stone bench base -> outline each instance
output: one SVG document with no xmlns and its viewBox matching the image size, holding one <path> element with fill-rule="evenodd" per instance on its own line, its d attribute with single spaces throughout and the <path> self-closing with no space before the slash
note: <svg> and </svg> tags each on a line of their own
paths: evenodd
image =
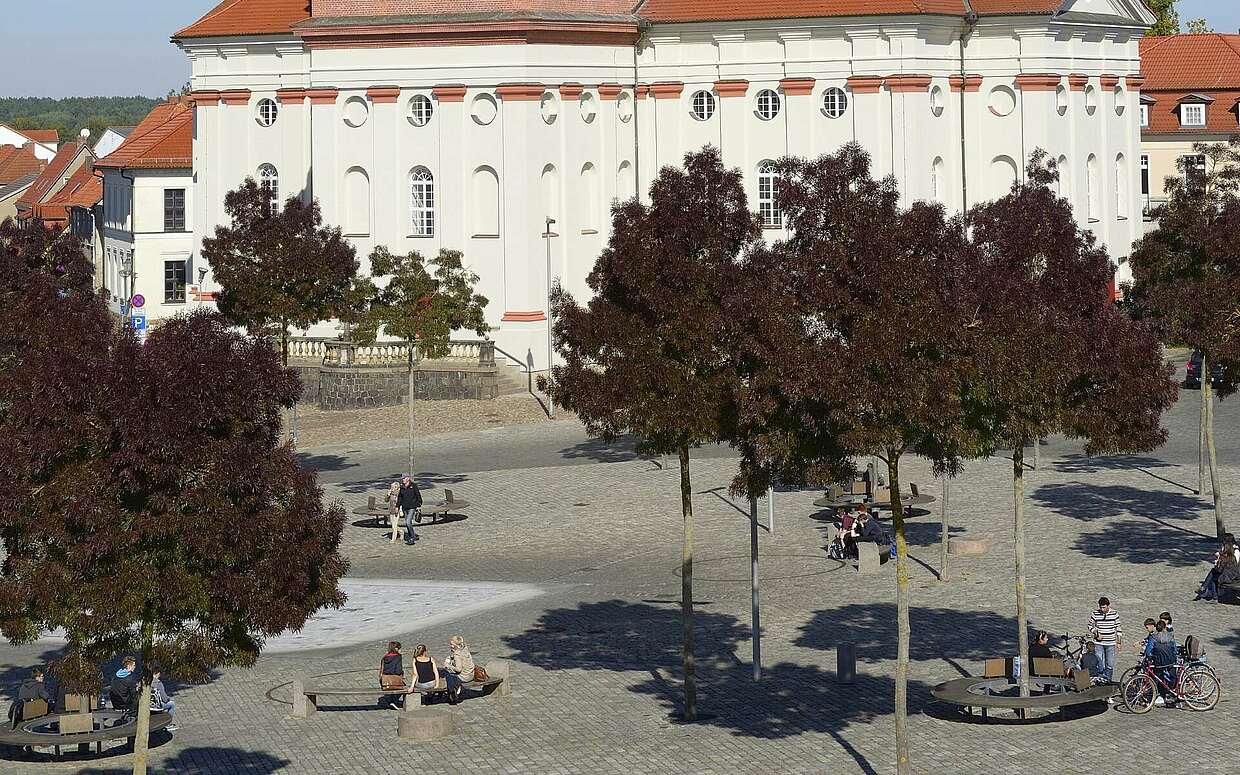
<svg viewBox="0 0 1240 775">
<path fill-rule="evenodd" d="M 990 551 L 991 543 L 989 539 L 982 539 L 950 538 L 948 545 L 948 550 L 949 554 L 968 556 L 984 555 Z"/>
<path fill-rule="evenodd" d="M 451 736 L 460 732 L 461 727 L 456 713 L 442 709 L 428 709 L 413 713 L 405 713 L 398 716 L 397 734 L 399 738 L 416 741 L 429 741 Z"/>
</svg>

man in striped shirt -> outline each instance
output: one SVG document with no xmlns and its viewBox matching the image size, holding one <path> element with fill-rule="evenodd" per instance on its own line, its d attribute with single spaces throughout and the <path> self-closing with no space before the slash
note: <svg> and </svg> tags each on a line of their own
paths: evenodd
<svg viewBox="0 0 1240 775">
<path fill-rule="evenodd" d="M 1102 677 L 1108 682 L 1112 682 L 1117 650 L 1122 644 L 1122 632 L 1118 613 L 1111 608 L 1109 598 L 1101 597 L 1098 601 L 1098 609 L 1090 615 L 1089 631 L 1095 642 L 1095 653 L 1102 667 Z"/>
</svg>

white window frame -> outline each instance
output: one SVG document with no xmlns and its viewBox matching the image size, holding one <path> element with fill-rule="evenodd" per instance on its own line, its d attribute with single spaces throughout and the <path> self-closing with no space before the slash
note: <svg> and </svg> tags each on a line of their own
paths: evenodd
<svg viewBox="0 0 1240 775">
<path fill-rule="evenodd" d="M 849 106 L 847 94 L 844 90 L 838 87 L 829 87 L 823 92 L 822 99 L 822 112 L 829 118 L 835 119 L 844 116 Z"/>
<path fill-rule="evenodd" d="M 1140 125 L 1143 128 L 1149 128 L 1149 105 L 1145 104 L 1141 104 L 1139 107 Z"/>
<path fill-rule="evenodd" d="M 263 127 L 270 127 L 274 125 L 278 119 L 279 113 L 279 107 L 275 100 L 268 98 L 264 98 L 259 100 L 256 106 L 256 114 L 255 119 L 258 124 Z"/>
<path fill-rule="evenodd" d="M 280 206 L 280 190 L 278 169 L 272 164 L 264 163 L 257 168 L 257 177 L 260 188 L 268 192 L 269 204 L 272 214 L 278 213 Z"/>
<path fill-rule="evenodd" d="M 772 120 L 779 116 L 782 107 L 780 98 L 778 93 L 770 89 L 763 89 L 758 92 L 756 96 L 755 107 L 755 114 L 762 120 L 767 121 Z"/>
<path fill-rule="evenodd" d="M 422 94 L 416 94 L 409 100 L 409 119 L 412 124 L 417 127 L 422 127 L 428 125 L 432 118 L 434 113 L 434 105 L 430 98 Z"/>
<path fill-rule="evenodd" d="M 435 195 L 433 174 L 425 166 L 416 166 L 409 173 L 411 216 L 411 236 L 418 237 L 435 237 Z"/>
<path fill-rule="evenodd" d="M 759 216 L 763 227 L 770 228 L 780 228 L 783 224 L 782 213 L 779 209 L 776 199 L 776 182 L 779 177 L 776 171 L 774 163 L 770 161 L 763 161 L 757 167 L 757 181 Z"/>
<path fill-rule="evenodd" d="M 1181 126 L 1188 127 L 1205 127 L 1207 123 L 1207 106 L 1203 103 L 1185 103 L 1180 106 L 1180 114 Z M 1200 121 L 1194 121 L 1190 120 L 1190 113 L 1195 115 L 1199 113 Z"/>
<path fill-rule="evenodd" d="M 716 109 L 716 100 L 713 94 L 707 90 L 698 90 L 692 94 L 690 112 L 692 117 L 698 121 L 706 121 L 713 117 Z"/>
</svg>

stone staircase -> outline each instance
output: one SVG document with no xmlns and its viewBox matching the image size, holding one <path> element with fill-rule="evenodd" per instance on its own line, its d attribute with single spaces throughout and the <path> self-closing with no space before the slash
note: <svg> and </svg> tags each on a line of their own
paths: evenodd
<svg viewBox="0 0 1240 775">
<path fill-rule="evenodd" d="M 496 372 L 498 392 L 500 396 L 523 394 L 529 391 L 531 383 L 536 391 L 537 374 L 534 375 L 534 384 L 523 369 L 509 363 L 505 359 L 496 358 Z"/>
</svg>

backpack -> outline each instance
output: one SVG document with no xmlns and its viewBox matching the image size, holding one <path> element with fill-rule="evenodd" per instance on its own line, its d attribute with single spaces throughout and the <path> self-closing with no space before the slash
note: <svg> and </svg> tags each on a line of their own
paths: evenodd
<svg viewBox="0 0 1240 775">
<path fill-rule="evenodd" d="M 1184 641 L 1184 647 L 1186 658 L 1190 661 L 1194 661 L 1202 658 L 1205 653 L 1199 640 L 1194 635 L 1187 635 Z"/>
</svg>

